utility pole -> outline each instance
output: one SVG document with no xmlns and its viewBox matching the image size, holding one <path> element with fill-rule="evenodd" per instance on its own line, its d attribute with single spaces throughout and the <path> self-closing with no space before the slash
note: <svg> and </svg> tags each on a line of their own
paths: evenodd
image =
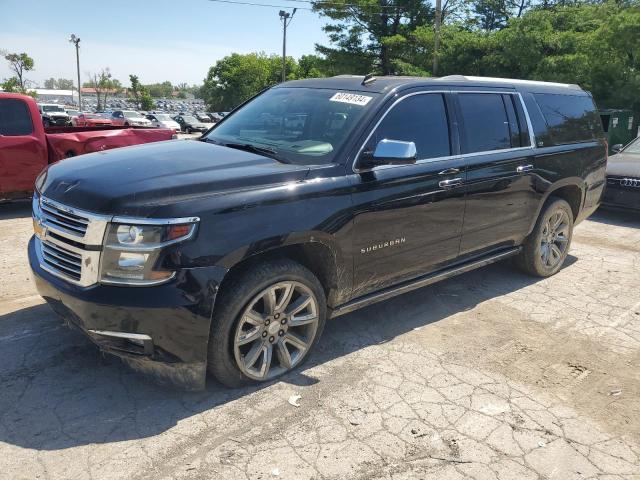
<svg viewBox="0 0 640 480">
<path fill-rule="evenodd" d="M 434 46 L 433 69 L 432 75 L 437 76 L 438 66 L 438 60 L 440 40 L 440 32 L 442 12 L 442 4 L 441 0 L 436 0 L 436 6 L 434 28 Z"/>
<path fill-rule="evenodd" d="M 77 71 L 78 93 L 78 105 L 79 111 L 82 111 L 81 83 L 80 73 L 79 58 L 79 48 L 80 38 L 75 36 L 75 34 L 71 34 L 70 39 L 69 37 L 69 42 L 74 44 L 76 49 Z"/>
<path fill-rule="evenodd" d="M 283 10 L 279 10 L 279 16 L 283 23 L 283 42 L 282 65 L 282 82 L 286 82 L 286 30 L 297 10 L 297 8 L 294 8 L 291 14 Z"/>
</svg>

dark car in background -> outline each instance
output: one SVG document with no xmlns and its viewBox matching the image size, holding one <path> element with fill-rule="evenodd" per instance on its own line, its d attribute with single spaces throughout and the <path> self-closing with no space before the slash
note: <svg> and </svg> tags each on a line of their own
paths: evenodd
<svg viewBox="0 0 640 480">
<path fill-rule="evenodd" d="M 196 389 L 204 389 L 207 370 L 228 387 L 272 380 L 298 367 L 315 347 L 328 319 L 510 257 L 531 276 L 548 277 L 559 271 L 568 255 L 574 226 L 599 207 L 606 180 L 606 139 L 591 95 L 576 85 L 456 76 L 431 78 L 341 76 L 282 83 L 257 95 L 198 140 L 160 143 L 94 154 L 52 165 L 39 176 L 32 207 L 36 234 L 29 243 L 29 260 L 39 292 L 55 310 L 86 333 L 100 348 L 161 379 Z"/>
<path fill-rule="evenodd" d="M 621 145 L 615 145 L 611 148 L 618 153 L 609 158 L 607 169 L 607 185 L 603 202 L 604 206 L 625 209 L 640 210 L 640 138 L 637 138 L 624 147 Z"/>
<path fill-rule="evenodd" d="M 174 119 L 180 126 L 182 132 L 189 133 L 200 132 L 202 133 L 207 131 L 211 126 L 203 122 L 192 115 L 185 114 L 183 115 L 177 115 Z"/>
</svg>

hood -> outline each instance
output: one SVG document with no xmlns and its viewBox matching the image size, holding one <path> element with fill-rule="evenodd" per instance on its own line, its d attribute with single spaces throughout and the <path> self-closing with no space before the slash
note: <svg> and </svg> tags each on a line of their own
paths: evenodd
<svg viewBox="0 0 640 480">
<path fill-rule="evenodd" d="M 282 163 L 264 156 L 194 140 L 171 140 L 83 155 L 62 161 L 49 167 L 38 179 L 36 185 L 42 195 L 72 207 L 110 215 L 152 216 L 164 206 L 172 205 L 179 201 L 237 190 L 302 180 L 306 177 L 310 167 Z"/>
<path fill-rule="evenodd" d="M 608 160 L 607 175 L 622 177 L 636 178 L 640 178 L 640 154 L 628 153 L 624 152 L 610 156 Z"/>
</svg>

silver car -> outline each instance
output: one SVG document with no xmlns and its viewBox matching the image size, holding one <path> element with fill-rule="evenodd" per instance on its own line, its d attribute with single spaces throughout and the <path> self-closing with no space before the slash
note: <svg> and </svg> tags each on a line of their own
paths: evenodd
<svg viewBox="0 0 640 480">
<path fill-rule="evenodd" d="M 171 129 L 179 133 L 181 129 L 180 125 L 167 114 L 149 114 L 145 117 L 151 122 L 151 126 L 158 128 L 164 128 Z"/>
</svg>

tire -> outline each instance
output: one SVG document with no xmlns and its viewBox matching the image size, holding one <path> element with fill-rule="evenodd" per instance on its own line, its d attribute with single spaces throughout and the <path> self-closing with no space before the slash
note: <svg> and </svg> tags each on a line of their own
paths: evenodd
<svg viewBox="0 0 640 480">
<path fill-rule="evenodd" d="M 185 132 L 187 134 L 191 134 L 192 132 L 191 128 L 190 127 L 186 127 Z"/>
<path fill-rule="evenodd" d="M 323 288 L 318 280 L 308 269 L 296 262 L 286 259 L 277 259 L 253 265 L 235 276 L 220 294 L 215 307 L 208 349 L 208 371 L 225 386 L 233 388 L 272 380 L 300 366 L 308 357 L 322 333 L 326 319 L 326 300 Z M 282 309 L 269 309 L 266 300 L 275 287 L 274 304 Z M 306 301 L 305 295 L 312 300 L 297 313 L 290 313 Z M 262 372 L 267 359 L 270 364 L 263 377 Z M 290 292 L 289 301 L 285 306 L 284 300 Z"/>
<path fill-rule="evenodd" d="M 573 212 L 570 206 L 565 200 L 551 197 L 543 208 L 536 222 L 534 229 L 522 245 L 522 250 L 516 260 L 518 267 L 526 273 L 539 277 L 548 277 L 558 272 L 564 263 L 569 250 L 572 238 L 574 221 Z"/>
</svg>

